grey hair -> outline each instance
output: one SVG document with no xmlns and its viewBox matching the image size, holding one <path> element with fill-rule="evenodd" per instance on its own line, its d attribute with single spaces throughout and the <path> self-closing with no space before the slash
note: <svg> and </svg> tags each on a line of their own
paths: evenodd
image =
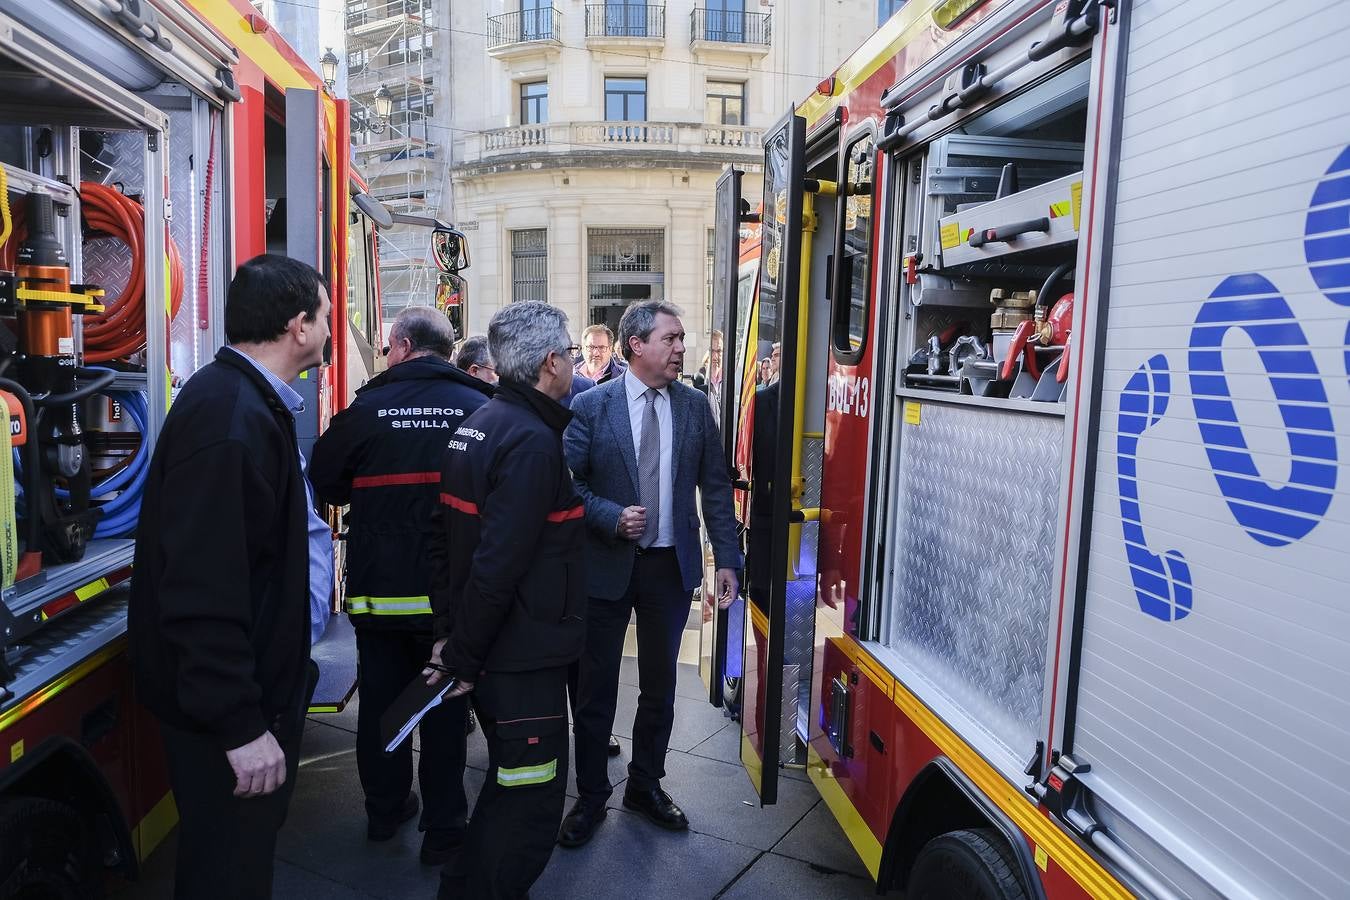
<svg viewBox="0 0 1350 900">
<path fill-rule="evenodd" d="M 671 303 L 661 300 L 649 300 L 631 303 L 622 315 L 619 325 L 619 346 L 625 359 L 629 358 L 631 351 L 629 344 L 631 337 L 637 337 L 644 342 L 649 338 L 655 326 L 657 315 L 662 313 L 676 317 L 682 316 L 682 311 Z"/>
<path fill-rule="evenodd" d="M 412 353 L 429 353 L 446 360 L 451 359 L 455 337 L 454 328 L 444 314 L 435 309 L 426 307 L 409 307 L 402 310 L 395 319 L 390 331 L 391 344 L 406 338 L 410 341 Z"/>
<path fill-rule="evenodd" d="M 493 315 L 488 326 L 489 350 L 495 362 L 498 375 L 502 380 L 528 386 L 535 386 L 539 380 L 539 370 L 551 352 L 566 356 L 571 343 L 566 313 L 544 302 L 524 301 L 509 304 Z"/>
<path fill-rule="evenodd" d="M 460 369 L 466 371 L 473 366 L 492 366 L 488 343 L 488 338 L 484 335 L 474 335 L 468 337 L 459 345 L 454 363 Z"/>
</svg>

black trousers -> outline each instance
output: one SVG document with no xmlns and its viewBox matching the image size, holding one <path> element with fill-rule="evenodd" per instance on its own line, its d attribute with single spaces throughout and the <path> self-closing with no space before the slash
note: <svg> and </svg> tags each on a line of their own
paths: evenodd
<svg viewBox="0 0 1350 900">
<path fill-rule="evenodd" d="M 317 681 L 317 670 L 311 662 L 303 702 L 287 722 L 279 722 L 274 734 L 286 758 L 286 783 L 274 793 L 260 798 L 235 798 L 233 794 L 237 780 L 223 750 L 212 737 L 160 723 L 172 788 L 179 815 L 174 897 L 178 900 L 264 900 L 271 897 L 277 834 L 284 823 L 297 776 L 304 714 Z"/>
<path fill-rule="evenodd" d="M 486 672 L 471 694 L 489 750 L 489 767 L 466 833 L 463 846 L 442 872 L 439 899 L 514 900 L 524 897 L 544 869 L 552 853 L 563 811 L 568 761 L 566 665 L 554 668 L 518 673 Z"/>
<path fill-rule="evenodd" d="M 357 642 L 360 671 L 357 747 L 357 762 L 368 817 L 374 824 L 393 825 L 412 787 L 413 765 L 412 740 L 407 740 L 392 754 L 385 754 L 379 720 L 407 685 L 419 675 L 430 657 L 433 641 L 430 635 L 416 632 L 357 628 Z M 420 724 L 421 750 L 418 776 L 422 800 L 420 831 L 462 831 L 466 825 L 467 803 L 463 783 L 466 754 L 467 697 L 450 700 L 428 714 Z"/>
<path fill-rule="evenodd" d="M 580 669 L 579 698 L 575 715 L 576 764 L 579 797 L 592 806 L 603 805 L 614 790 L 608 776 L 608 739 L 613 729 L 624 639 L 631 615 L 636 611 L 639 685 L 639 699 L 633 726 L 633 746 L 628 782 L 636 790 L 658 789 L 665 774 L 664 765 L 672 727 L 679 645 L 690 611 L 690 595 L 683 587 L 678 561 L 673 548 L 662 548 L 638 554 L 628 589 L 618 601 L 590 598 L 587 613 L 587 636 Z"/>
</svg>

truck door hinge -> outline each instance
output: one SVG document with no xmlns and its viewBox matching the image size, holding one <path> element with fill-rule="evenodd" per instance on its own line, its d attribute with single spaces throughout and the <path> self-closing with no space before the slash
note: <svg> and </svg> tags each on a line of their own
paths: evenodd
<svg viewBox="0 0 1350 900">
<path fill-rule="evenodd" d="M 1039 781 L 1043 770 L 1044 745 L 1043 741 L 1037 740 L 1034 751 L 1023 771 L 1034 780 Z"/>
<path fill-rule="evenodd" d="M 1067 754 L 1061 754 L 1053 765 L 1049 774 L 1043 782 L 1032 783 L 1027 789 L 1043 806 L 1068 826 L 1078 835 L 1090 843 L 1093 834 L 1105 828 L 1095 817 L 1090 803 L 1091 794 L 1079 778 L 1092 770 L 1090 764 L 1077 762 Z"/>
</svg>

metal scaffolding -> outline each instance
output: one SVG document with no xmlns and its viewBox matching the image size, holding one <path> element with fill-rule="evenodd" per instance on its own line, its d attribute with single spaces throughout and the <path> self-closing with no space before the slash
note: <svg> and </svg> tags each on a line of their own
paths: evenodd
<svg viewBox="0 0 1350 900">
<path fill-rule="evenodd" d="M 349 96 L 351 100 L 353 151 L 358 168 L 367 179 L 371 194 L 396 211 L 438 214 L 448 186 L 448 158 L 436 140 L 434 119 L 437 86 L 437 53 L 448 53 L 448 40 L 436 40 L 436 0 L 348 0 L 346 7 L 346 34 Z M 434 298 L 437 271 L 431 258 L 425 229 L 393 228 L 380 233 L 380 278 L 385 319 L 407 305 L 429 305 Z"/>
</svg>

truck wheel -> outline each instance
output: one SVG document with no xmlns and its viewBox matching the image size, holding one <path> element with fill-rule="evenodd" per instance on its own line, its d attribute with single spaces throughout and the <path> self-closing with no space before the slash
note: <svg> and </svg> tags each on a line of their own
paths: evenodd
<svg viewBox="0 0 1350 900">
<path fill-rule="evenodd" d="M 11 797 L 0 800 L 0 900 L 85 900 L 102 895 L 101 884 L 93 865 L 92 844 L 89 831 L 75 810 L 63 803 L 42 798 Z"/>
<path fill-rule="evenodd" d="M 953 831 L 934 838 L 921 849 L 910 875 L 906 896 L 910 900 L 1027 900 L 1027 893 L 1018 876 L 1010 852 L 1002 838 L 991 829 Z"/>
</svg>

